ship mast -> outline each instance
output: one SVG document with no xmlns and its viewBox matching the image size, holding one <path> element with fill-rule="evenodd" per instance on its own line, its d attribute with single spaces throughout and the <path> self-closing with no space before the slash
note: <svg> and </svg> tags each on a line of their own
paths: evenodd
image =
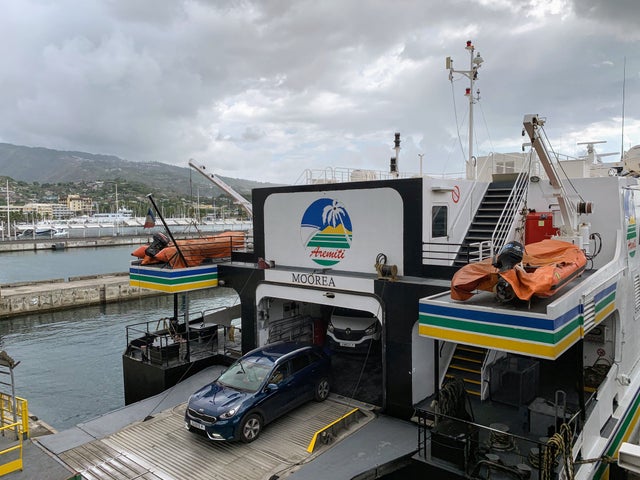
<svg viewBox="0 0 640 480">
<path fill-rule="evenodd" d="M 473 167 L 473 179 L 477 181 L 477 160 L 473 154 L 473 105 L 480 100 L 480 92 L 478 88 L 475 97 L 473 91 L 474 87 L 474 83 L 477 78 L 479 68 L 484 61 L 479 52 L 474 56 L 475 48 L 471 41 L 467 41 L 465 49 L 469 51 L 470 57 L 470 63 L 469 70 L 455 70 L 453 67 L 453 61 L 451 57 L 446 57 L 446 67 L 449 71 L 449 80 L 453 82 L 453 74 L 458 73 L 467 77 L 470 82 L 469 87 L 465 89 L 465 95 L 469 100 L 469 123 L 468 146 L 468 156 L 467 165 Z"/>
</svg>

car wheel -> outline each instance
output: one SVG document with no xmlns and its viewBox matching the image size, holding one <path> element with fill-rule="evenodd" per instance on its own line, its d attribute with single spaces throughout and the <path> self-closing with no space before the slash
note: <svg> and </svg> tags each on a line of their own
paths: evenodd
<svg viewBox="0 0 640 480">
<path fill-rule="evenodd" d="M 315 391 L 315 400 L 320 402 L 325 400 L 328 398 L 330 391 L 330 383 L 328 378 L 324 377 L 316 384 Z"/>
<path fill-rule="evenodd" d="M 245 443 L 249 443 L 257 439 L 261 431 L 262 427 L 262 420 L 260 416 L 256 414 L 251 414 L 246 417 L 242 422 L 240 428 L 240 439 Z"/>
</svg>

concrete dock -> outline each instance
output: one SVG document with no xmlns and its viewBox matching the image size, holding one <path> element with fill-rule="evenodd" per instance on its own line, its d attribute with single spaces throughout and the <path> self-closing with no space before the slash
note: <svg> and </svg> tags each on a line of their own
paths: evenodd
<svg viewBox="0 0 640 480">
<path fill-rule="evenodd" d="M 17 252 L 23 252 L 39 250 L 64 249 L 69 248 L 81 248 L 104 247 L 129 245 L 136 246 L 150 243 L 152 240 L 151 234 L 146 236 L 111 236 L 80 238 L 40 238 L 25 240 L 11 240 L 0 242 L 0 253 Z M 189 238 L 193 235 L 176 235 L 176 238 Z"/>
<path fill-rule="evenodd" d="M 144 296 L 167 294 L 161 291 L 129 285 L 129 272 L 109 274 L 74 277 L 35 282 L 0 284 L 0 319 L 17 315 L 38 313 L 71 308 L 131 300 Z M 47 238 L 30 240 L 15 240 L 0 242 L 0 254 L 10 252 L 22 252 L 38 250 L 89 248 L 93 247 L 132 246 L 148 245 L 152 240 L 151 233 L 147 236 L 114 236 L 108 237 L 51 239 Z M 198 232 L 182 232 L 173 236 L 177 240 L 187 239 L 201 236 Z"/>
<path fill-rule="evenodd" d="M 59 310 L 75 307 L 86 306 L 131 300 L 141 297 L 162 294 L 161 292 L 130 286 L 128 272 L 110 274 L 75 277 L 71 277 L 67 280 L 63 279 L 57 279 L 38 282 L 28 282 L 0 285 L 0 318 Z"/>
</svg>

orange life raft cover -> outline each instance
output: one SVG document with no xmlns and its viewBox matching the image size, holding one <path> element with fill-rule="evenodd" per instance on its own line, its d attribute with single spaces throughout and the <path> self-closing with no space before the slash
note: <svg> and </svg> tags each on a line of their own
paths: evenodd
<svg viewBox="0 0 640 480">
<path fill-rule="evenodd" d="M 136 248 L 132 255 L 142 259 L 141 265 L 157 264 L 162 263 L 167 265 L 172 268 L 180 268 L 197 266 L 207 259 L 217 259 L 230 257 L 233 249 L 244 247 L 245 237 L 244 231 L 228 231 L 211 236 L 200 238 L 185 240 L 178 240 L 177 243 L 183 256 L 185 261 L 183 262 L 178 253 L 175 245 L 170 243 L 153 257 L 146 255 L 145 251 L 148 245 Z"/>
<path fill-rule="evenodd" d="M 546 239 L 540 242 L 532 243 L 525 246 L 525 252 L 521 264 L 512 269 L 502 272 L 492 265 L 493 259 L 489 258 L 479 262 L 466 265 L 456 272 L 452 279 L 451 286 L 451 298 L 455 300 L 466 300 L 472 297 L 475 290 L 493 291 L 500 277 L 507 281 L 511 286 L 516 296 L 522 300 L 529 300 L 532 296 L 547 297 L 556 293 L 561 286 L 583 271 L 586 265 L 586 257 L 584 251 L 574 244 L 559 240 Z"/>
</svg>

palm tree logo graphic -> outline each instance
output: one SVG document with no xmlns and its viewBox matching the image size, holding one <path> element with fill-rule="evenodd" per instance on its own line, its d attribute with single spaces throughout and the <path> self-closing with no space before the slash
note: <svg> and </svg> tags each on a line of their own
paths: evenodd
<svg viewBox="0 0 640 480">
<path fill-rule="evenodd" d="M 312 261 L 324 267 L 333 266 L 345 258 L 345 252 L 350 249 L 352 241 L 352 223 L 346 208 L 339 200 L 328 198 L 323 198 L 312 202 L 304 213 L 301 222 L 301 233 L 303 243 Z"/>
</svg>

